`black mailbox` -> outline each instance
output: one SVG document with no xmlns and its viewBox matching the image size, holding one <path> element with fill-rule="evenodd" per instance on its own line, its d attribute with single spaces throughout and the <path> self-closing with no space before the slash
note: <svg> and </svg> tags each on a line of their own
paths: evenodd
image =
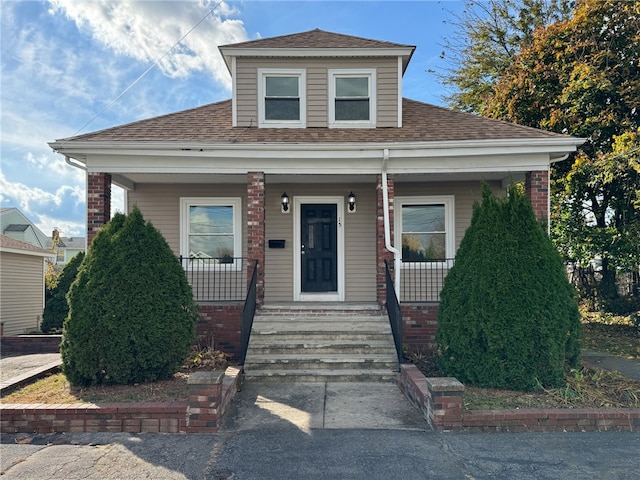
<svg viewBox="0 0 640 480">
<path fill-rule="evenodd" d="M 268 244 L 269 248 L 285 248 L 285 240 L 283 239 L 281 240 L 268 240 Z"/>
</svg>

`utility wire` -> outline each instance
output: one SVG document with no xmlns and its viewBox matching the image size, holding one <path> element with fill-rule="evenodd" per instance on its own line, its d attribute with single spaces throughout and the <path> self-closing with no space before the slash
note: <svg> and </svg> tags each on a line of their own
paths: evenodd
<svg viewBox="0 0 640 480">
<path fill-rule="evenodd" d="M 110 108 L 123 96 L 132 88 L 155 67 L 168 55 L 191 33 L 213 13 L 220 5 L 225 0 L 220 0 L 188 31 L 170 48 L 160 57 L 153 62 L 148 68 L 131 83 L 116 97 L 100 111 L 95 115 L 72 135 L 70 137 L 74 137 L 92 123 L 107 110 Z"/>
</svg>

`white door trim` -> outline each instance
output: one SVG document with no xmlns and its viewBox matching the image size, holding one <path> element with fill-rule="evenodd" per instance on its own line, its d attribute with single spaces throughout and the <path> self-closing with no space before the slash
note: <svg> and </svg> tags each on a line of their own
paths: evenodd
<svg viewBox="0 0 640 480">
<path fill-rule="evenodd" d="M 345 215 L 344 206 L 344 198 L 341 196 L 294 196 L 293 201 L 294 227 L 293 238 L 294 245 L 293 252 L 293 279 L 294 291 L 293 293 L 294 301 L 345 301 L 345 271 L 344 267 L 345 263 L 344 250 L 345 241 L 344 236 L 344 219 Z M 300 226 L 301 222 L 300 213 L 302 204 L 335 204 L 337 208 L 336 224 L 337 230 L 337 292 L 306 293 L 301 291 L 301 237 Z"/>
</svg>

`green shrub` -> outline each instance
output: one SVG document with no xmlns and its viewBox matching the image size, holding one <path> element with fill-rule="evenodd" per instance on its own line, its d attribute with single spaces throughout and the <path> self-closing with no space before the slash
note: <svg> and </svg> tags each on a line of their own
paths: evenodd
<svg viewBox="0 0 640 480">
<path fill-rule="evenodd" d="M 68 295 L 70 311 L 64 323 L 62 348 L 63 372 L 73 385 L 108 384 L 127 384 L 168 378 L 176 372 L 192 346 L 198 311 L 181 265 L 160 233 L 149 223 L 144 220 L 139 210 L 135 207 L 130 215 L 117 214 L 95 237 Z"/>
<path fill-rule="evenodd" d="M 475 204 L 471 223 L 460 245 L 454 266 L 446 277 L 440 303 L 436 340 L 441 352 L 440 365 L 445 372 L 464 382 L 479 386 L 525 390 L 532 390 L 541 386 L 557 386 L 562 384 L 565 361 L 574 366 L 578 363 L 580 318 L 575 292 L 568 281 L 562 260 L 544 230 L 536 220 L 529 202 L 523 193 L 512 187 L 507 198 L 497 199 L 485 184 L 481 204 Z"/>
<path fill-rule="evenodd" d="M 59 332 L 62 328 L 63 322 L 67 315 L 69 310 L 66 297 L 72 283 L 75 279 L 77 275 L 79 267 L 85 256 L 84 252 L 79 252 L 67 263 L 58 278 L 57 285 L 46 299 L 41 326 L 41 331 L 45 333 Z"/>
</svg>

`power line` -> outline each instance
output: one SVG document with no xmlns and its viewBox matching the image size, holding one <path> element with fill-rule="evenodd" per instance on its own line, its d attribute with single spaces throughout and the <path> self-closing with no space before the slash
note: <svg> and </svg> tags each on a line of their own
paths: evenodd
<svg viewBox="0 0 640 480">
<path fill-rule="evenodd" d="M 153 62 L 147 69 L 132 82 L 118 95 L 108 104 L 73 134 L 71 137 L 75 136 L 87 127 L 113 105 L 132 88 L 155 67 L 168 55 L 192 32 L 208 17 L 219 7 L 223 0 L 220 0 L 188 31 L 170 48 L 160 57 Z"/>
</svg>

